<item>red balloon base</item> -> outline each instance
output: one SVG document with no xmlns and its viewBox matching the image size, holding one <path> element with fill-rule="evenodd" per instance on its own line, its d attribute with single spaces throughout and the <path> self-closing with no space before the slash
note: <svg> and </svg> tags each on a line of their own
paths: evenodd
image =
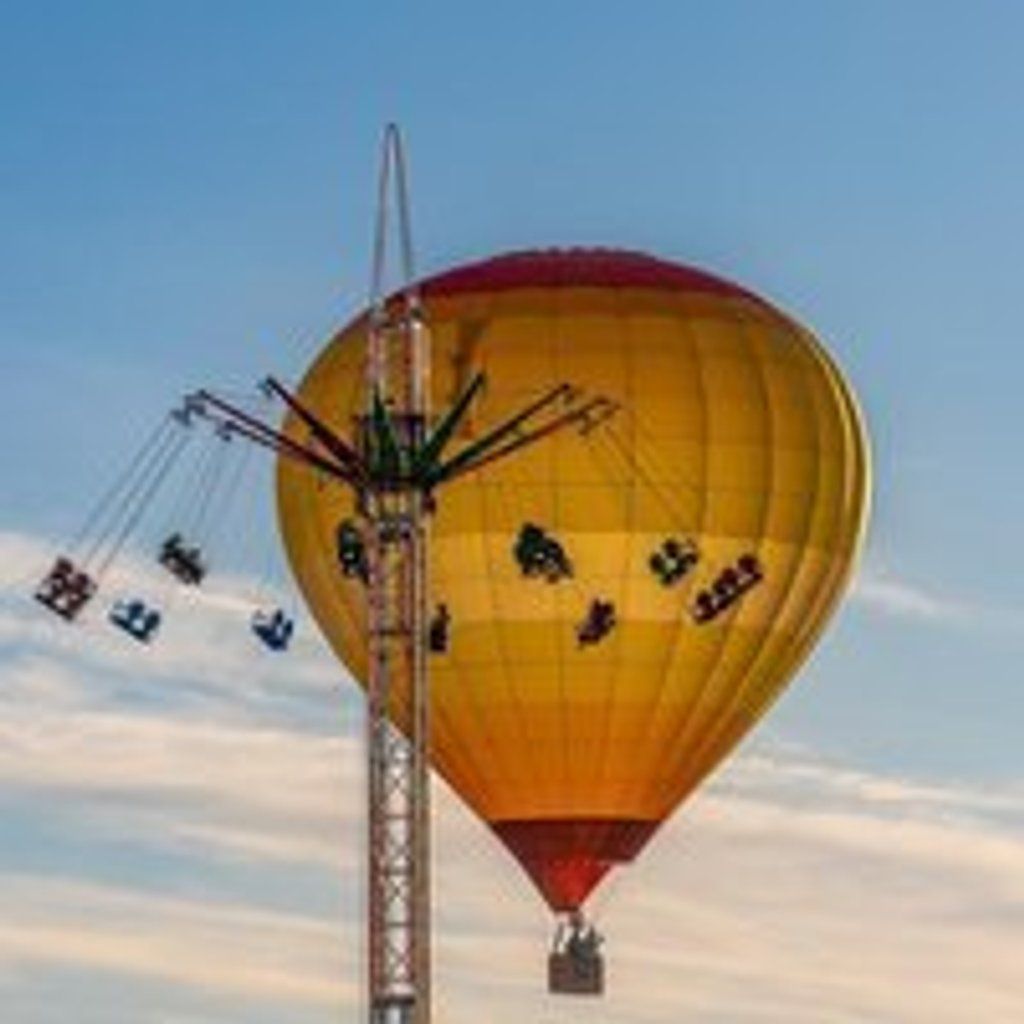
<svg viewBox="0 0 1024 1024">
<path fill-rule="evenodd" d="M 563 818 L 556 819 L 514 820 L 491 822 L 491 827 L 524 868 L 552 910 L 558 912 L 576 911 L 609 870 L 616 865 L 632 861 L 656 830 L 660 822 L 630 819 Z"/>
</svg>

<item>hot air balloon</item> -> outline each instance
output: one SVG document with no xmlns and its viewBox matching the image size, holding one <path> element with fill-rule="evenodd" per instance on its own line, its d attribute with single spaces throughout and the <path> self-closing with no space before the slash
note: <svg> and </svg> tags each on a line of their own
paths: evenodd
<svg viewBox="0 0 1024 1024">
<path fill-rule="evenodd" d="M 432 333 L 431 389 L 434 408 L 450 407 L 481 371 L 487 380 L 458 430 L 467 443 L 560 381 L 607 398 L 611 415 L 585 429 L 559 432 L 514 458 L 482 466 L 447 485 L 432 516 L 431 599 L 437 611 L 430 638 L 433 766 L 514 855 L 554 912 L 576 912 L 611 868 L 632 861 L 661 825 L 769 709 L 808 654 L 842 595 L 864 530 L 869 486 L 868 444 L 855 400 L 833 361 L 809 331 L 754 293 L 706 272 L 634 252 L 569 249 L 506 254 L 450 270 L 421 282 L 420 291 Z M 297 582 L 327 639 L 357 682 L 366 680 L 365 585 L 352 492 L 323 486 L 307 469 L 281 459 L 277 482 L 280 527 Z M 327 425 L 351 434 L 361 412 L 366 315 L 334 335 L 307 373 L 297 395 Z"/>
</svg>

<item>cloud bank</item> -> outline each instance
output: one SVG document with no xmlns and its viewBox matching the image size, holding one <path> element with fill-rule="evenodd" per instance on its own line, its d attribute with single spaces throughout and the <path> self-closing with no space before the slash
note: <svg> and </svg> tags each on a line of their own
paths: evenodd
<svg viewBox="0 0 1024 1024">
<path fill-rule="evenodd" d="M 66 1021 L 113 1024 L 316 1024 L 359 1017 L 362 797 L 358 705 L 309 627 L 294 656 L 264 657 L 246 635 L 244 615 L 231 600 L 180 605 L 159 648 L 141 652 L 103 628 L 101 618 L 74 630 L 52 625 L 19 594 L 8 590 L 0 602 L 0 999 L 20 1024 Z M 636 865 L 613 879 L 595 902 L 611 960 L 608 998 L 586 1003 L 551 999 L 541 989 L 550 921 L 518 870 L 442 785 L 437 788 L 438 1016 L 447 1024 L 587 1021 L 591 1024 L 898 1022 L 1010 1024 L 1024 1019 L 1024 787 L 979 788 L 860 771 L 765 741 L 754 743 L 676 816 Z M 45 549 L 29 538 L 0 538 L 3 565 L 45 563 Z M 928 618 L 936 610 L 901 596 L 901 610 Z"/>
</svg>

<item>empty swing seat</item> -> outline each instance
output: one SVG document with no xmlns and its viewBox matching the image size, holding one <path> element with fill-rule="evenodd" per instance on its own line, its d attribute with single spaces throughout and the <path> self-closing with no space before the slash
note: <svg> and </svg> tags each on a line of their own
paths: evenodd
<svg viewBox="0 0 1024 1024">
<path fill-rule="evenodd" d="M 116 602 L 109 615 L 109 621 L 137 641 L 146 644 L 150 643 L 160 628 L 162 617 L 159 611 L 149 607 L 140 599 L 128 599 Z"/>
<path fill-rule="evenodd" d="M 251 621 L 251 627 L 253 632 L 267 648 L 275 652 L 282 652 L 287 650 L 290 644 L 294 630 L 294 620 L 288 616 L 279 608 L 272 612 L 260 611 L 255 612 Z"/>
<path fill-rule="evenodd" d="M 97 585 L 94 579 L 65 556 L 60 556 L 56 560 L 52 568 L 36 589 L 34 596 L 37 601 L 61 617 L 69 621 L 73 621 L 96 593 Z"/>
</svg>

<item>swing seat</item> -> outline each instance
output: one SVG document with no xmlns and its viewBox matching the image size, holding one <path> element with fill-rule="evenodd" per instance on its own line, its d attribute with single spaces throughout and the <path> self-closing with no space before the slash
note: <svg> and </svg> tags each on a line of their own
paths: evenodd
<svg viewBox="0 0 1024 1024">
<path fill-rule="evenodd" d="M 617 621 L 613 602 L 595 599 L 592 603 L 584 620 L 577 628 L 577 639 L 579 646 L 589 646 L 597 644 L 607 636 L 615 626 Z"/>
<path fill-rule="evenodd" d="M 648 566 L 664 587 L 671 587 L 680 582 L 699 561 L 699 552 L 692 540 L 679 541 L 675 538 L 670 538 L 664 541 L 660 549 L 651 555 Z"/>
<path fill-rule="evenodd" d="M 571 577 L 573 572 L 572 565 L 561 544 L 538 526 L 530 522 L 523 524 L 513 549 L 513 554 L 522 574 L 527 577 L 541 577 L 550 583 L 555 583 L 564 578 Z"/>
<path fill-rule="evenodd" d="M 255 611 L 251 621 L 251 628 L 255 636 L 270 650 L 276 653 L 281 653 L 288 650 L 294 630 L 294 620 L 289 617 L 279 608 L 271 612 L 263 610 Z"/>
<path fill-rule="evenodd" d="M 97 583 L 88 573 L 77 567 L 68 557 L 60 556 L 56 560 L 52 568 L 36 589 L 34 596 L 37 601 L 55 613 L 68 621 L 73 621 L 95 594 L 97 589 Z"/>
<path fill-rule="evenodd" d="M 158 561 L 183 584 L 198 586 L 205 577 L 207 570 L 200 548 L 196 546 L 186 546 L 181 534 L 172 534 L 162 545 Z"/>
<path fill-rule="evenodd" d="M 748 592 L 761 583 L 764 578 L 764 570 L 757 556 L 753 554 L 743 554 L 737 561 L 735 567 L 726 567 L 717 577 L 709 590 L 704 590 L 699 593 L 691 612 L 692 617 L 696 623 L 703 624 L 711 621 L 734 605 Z"/>
<path fill-rule="evenodd" d="M 162 615 L 158 610 L 148 607 L 141 599 L 126 599 L 116 603 L 111 610 L 108 617 L 112 624 L 140 643 L 148 644 L 155 638 L 162 621 Z"/>
</svg>

